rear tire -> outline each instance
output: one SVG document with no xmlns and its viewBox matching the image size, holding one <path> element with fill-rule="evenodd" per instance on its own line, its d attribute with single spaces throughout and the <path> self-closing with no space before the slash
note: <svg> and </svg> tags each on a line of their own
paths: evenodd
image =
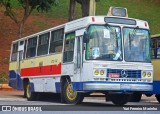
<svg viewBox="0 0 160 114">
<path fill-rule="evenodd" d="M 108 95 L 110 100 L 111 100 L 113 104 L 121 106 L 126 104 L 127 103 L 129 99 L 129 95 L 125 94 L 110 94 Z"/>
<path fill-rule="evenodd" d="M 29 81 L 26 86 L 26 97 L 28 101 L 35 101 L 37 98 L 37 94 L 39 93 L 33 92 L 31 90 L 31 85 Z"/>
<path fill-rule="evenodd" d="M 63 92 L 62 92 L 65 103 L 70 104 L 79 104 L 83 101 L 84 97 L 84 95 L 83 94 L 73 90 L 72 84 L 73 83 L 69 82 L 66 81 L 63 87 L 63 91 L 62 89 Z"/>
<path fill-rule="evenodd" d="M 160 103 L 160 95 L 156 94 L 156 96 L 155 96 L 158 102 Z"/>
</svg>

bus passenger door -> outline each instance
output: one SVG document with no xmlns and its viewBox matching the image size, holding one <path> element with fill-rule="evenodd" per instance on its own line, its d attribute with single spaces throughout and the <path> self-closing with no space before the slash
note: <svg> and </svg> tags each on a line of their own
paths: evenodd
<svg viewBox="0 0 160 114">
<path fill-rule="evenodd" d="M 65 35 L 64 47 L 63 56 L 62 73 L 64 75 L 69 75 L 72 79 L 73 82 L 79 82 L 81 81 L 81 77 L 82 63 L 82 36 L 84 33 L 84 29 L 80 30 L 78 30 L 74 32 L 69 33 Z"/>
<path fill-rule="evenodd" d="M 76 43 L 75 48 L 74 61 L 75 61 L 74 68 L 74 73 L 75 75 L 74 80 L 78 81 L 76 82 L 81 81 L 82 66 L 83 56 L 82 57 L 83 53 L 82 55 L 83 48 L 83 44 L 82 46 L 83 42 L 83 36 L 85 29 L 80 29 L 82 30 L 77 30 L 76 33 Z"/>
<path fill-rule="evenodd" d="M 74 46 L 76 46 L 75 50 L 75 54 L 74 59 L 75 59 L 74 70 L 74 76 L 75 74 L 74 80 L 79 81 L 81 81 L 81 77 L 82 63 L 82 53 L 81 44 L 82 40 L 81 42 L 82 38 L 82 36 L 78 36 L 77 38 L 76 36 L 76 45 Z"/>
<path fill-rule="evenodd" d="M 20 41 L 18 42 L 13 44 L 12 46 L 11 61 L 9 67 L 9 85 L 15 89 L 21 89 L 19 90 L 23 89 L 22 86 L 22 79 L 20 77 L 20 68 L 21 64 L 20 62 L 22 58 L 23 51 L 22 49 L 23 45 L 22 43 L 24 42 Z"/>
<path fill-rule="evenodd" d="M 16 67 L 17 71 L 17 88 L 22 90 L 23 88 L 23 83 L 21 77 L 21 69 L 23 57 L 24 49 L 24 43 L 26 42 L 22 41 L 19 41 L 18 47 L 18 51 L 17 64 L 17 69 Z"/>
</svg>

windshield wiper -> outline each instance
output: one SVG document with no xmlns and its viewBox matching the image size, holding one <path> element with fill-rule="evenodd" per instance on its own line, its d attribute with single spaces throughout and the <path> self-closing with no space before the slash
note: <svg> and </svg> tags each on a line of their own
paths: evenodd
<svg viewBox="0 0 160 114">
<path fill-rule="evenodd" d="M 118 38 L 117 33 L 115 28 L 115 30 L 107 23 L 106 22 L 107 28 L 108 29 L 112 32 L 114 37 L 116 40 L 116 47 L 119 48 L 118 45 Z"/>
</svg>

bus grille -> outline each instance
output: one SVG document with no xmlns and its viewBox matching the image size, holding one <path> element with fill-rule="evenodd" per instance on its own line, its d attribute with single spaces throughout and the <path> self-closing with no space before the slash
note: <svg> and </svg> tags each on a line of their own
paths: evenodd
<svg viewBox="0 0 160 114">
<path fill-rule="evenodd" d="M 107 77 L 109 77 L 109 74 L 112 73 L 114 74 L 115 73 L 119 74 L 121 76 L 118 78 L 141 78 L 141 70 L 131 70 L 117 69 L 107 69 Z"/>
</svg>

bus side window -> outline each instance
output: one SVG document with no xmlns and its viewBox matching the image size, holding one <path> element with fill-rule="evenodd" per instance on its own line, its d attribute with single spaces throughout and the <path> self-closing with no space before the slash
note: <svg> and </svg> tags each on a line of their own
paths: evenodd
<svg viewBox="0 0 160 114">
<path fill-rule="evenodd" d="M 49 32 L 44 34 L 43 34 L 39 36 L 39 39 L 37 52 L 37 56 L 44 55 L 48 54 L 48 49 L 49 41 L 50 33 Z"/>
<path fill-rule="evenodd" d="M 160 59 L 160 39 L 158 39 L 157 42 L 157 52 L 156 50 L 157 55 L 157 59 Z"/>
<path fill-rule="evenodd" d="M 51 34 L 50 48 L 50 53 L 61 52 L 62 52 L 63 43 L 64 29 L 64 28 L 54 31 L 52 31 Z"/>
<path fill-rule="evenodd" d="M 14 43 L 16 44 L 13 44 L 12 50 L 11 61 L 17 61 L 18 51 L 18 43 Z"/>
<path fill-rule="evenodd" d="M 37 37 L 38 36 L 31 38 L 28 39 L 27 51 L 26 56 L 26 58 L 32 57 L 35 57 L 36 53 Z"/>
<path fill-rule="evenodd" d="M 64 62 L 72 62 L 73 61 L 74 49 L 75 37 L 75 33 L 74 32 L 72 33 L 66 34 L 65 39 L 64 48 L 63 61 Z"/>
</svg>

